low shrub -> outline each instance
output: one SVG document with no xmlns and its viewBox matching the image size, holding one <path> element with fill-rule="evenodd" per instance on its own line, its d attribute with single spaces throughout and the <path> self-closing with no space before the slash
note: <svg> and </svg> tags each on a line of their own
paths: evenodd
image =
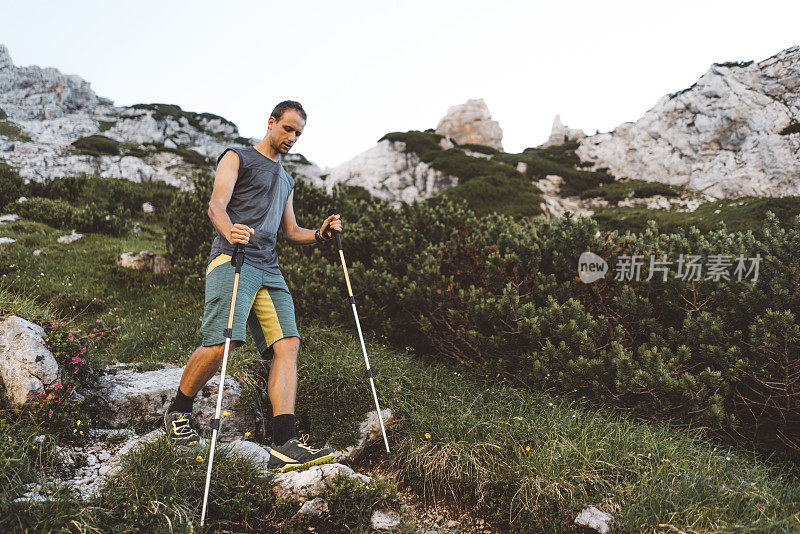
<svg viewBox="0 0 800 534">
<path fill-rule="evenodd" d="M 113 139 L 100 135 L 93 135 L 75 140 L 71 143 L 76 153 L 80 154 L 93 156 L 110 155 L 120 155 L 120 143 Z"/>
<path fill-rule="evenodd" d="M 0 160 L 0 205 L 5 205 L 10 202 L 15 201 L 21 196 L 26 196 L 27 190 L 24 181 L 19 175 L 15 168 Z"/>
<path fill-rule="evenodd" d="M 18 214 L 22 217 L 44 223 L 61 229 L 74 229 L 78 231 L 104 233 L 112 235 L 123 235 L 128 231 L 129 221 L 117 214 L 103 212 L 93 205 L 74 207 L 66 201 L 38 197 L 28 198 L 25 202 L 10 202 L 5 207 L 5 211 Z"/>
<path fill-rule="evenodd" d="M 667 197 L 676 197 L 681 195 L 683 188 L 659 182 L 651 182 L 633 179 L 626 181 L 618 181 L 601 185 L 597 187 L 581 191 L 580 198 L 603 198 L 607 200 L 611 203 L 616 203 L 626 198 L 640 198 L 661 195 Z"/>
<path fill-rule="evenodd" d="M 30 141 L 29 136 L 14 122 L 6 120 L 0 120 L 0 135 L 8 138 L 12 140 L 23 141 Z"/>
</svg>

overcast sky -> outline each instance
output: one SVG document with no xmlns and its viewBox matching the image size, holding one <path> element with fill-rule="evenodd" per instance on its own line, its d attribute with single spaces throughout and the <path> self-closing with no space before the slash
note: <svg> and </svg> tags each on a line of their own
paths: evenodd
<svg viewBox="0 0 800 534">
<path fill-rule="evenodd" d="M 287 98 L 301 101 L 309 116 L 305 132 L 293 149 L 323 167 L 336 165 L 373 146 L 385 132 L 434 128 L 450 106 L 481 97 L 503 129 L 505 150 L 514 152 L 546 142 L 556 113 L 565 125 L 593 134 L 639 118 L 663 95 L 689 87 L 715 62 L 762 60 L 800 42 L 800 1 L 672 1 L 668 2 L 573 0 L 567 2 L 441 1 L 226 1 L 55 1 L 49 2 L 0 0 L 0 43 L 8 45 L 14 64 L 48 66 L 85 78 L 97 94 L 112 99 L 117 106 L 153 101 L 176 104 L 187 110 L 219 114 L 236 123 L 244 137 L 264 137 L 267 118 L 276 103 Z"/>
</svg>

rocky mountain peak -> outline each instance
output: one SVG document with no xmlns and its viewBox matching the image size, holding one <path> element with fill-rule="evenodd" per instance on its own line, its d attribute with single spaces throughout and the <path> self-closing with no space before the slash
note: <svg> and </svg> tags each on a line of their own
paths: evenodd
<svg viewBox="0 0 800 534">
<path fill-rule="evenodd" d="M 488 146 L 502 151 L 502 129 L 497 121 L 492 120 L 488 107 L 483 99 L 470 99 L 465 103 L 450 107 L 437 126 L 436 133 L 450 138 L 459 144 L 476 144 Z"/>
<path fill-rule="evenodd" d="M 752 61 L 715 63 L 690 87 L 661 97 L 652 108 L 634 123 L 624 123 L 613 130 L 582 139 L 576 153 L 583 160 L 595 163 L 595 168 L 606 167 L 614 176 L 680 185 L 720 198 L 800 195 L 800 46 L 793 46 L 759 62 Z"/>
</svg>

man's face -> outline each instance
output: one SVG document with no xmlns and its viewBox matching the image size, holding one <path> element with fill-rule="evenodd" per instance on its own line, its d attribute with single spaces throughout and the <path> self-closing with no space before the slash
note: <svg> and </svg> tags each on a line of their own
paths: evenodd
<svg viewBox="0 0 800 534">
<path fill-rule="evenodd" d="M 302 133 L 305 123 L 301 115 L 294 109 L 285 110 L 280 120 L 276 121 L 274 117 L 270 117 L 268 121 L 270 143 L 275 150 L 283 154 L 287 153 Z"/>
</svg>

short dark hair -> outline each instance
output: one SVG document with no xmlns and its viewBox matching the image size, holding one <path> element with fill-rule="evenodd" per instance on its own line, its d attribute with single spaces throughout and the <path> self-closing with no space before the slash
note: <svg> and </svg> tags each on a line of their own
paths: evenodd
<svg viewBox="0 0 800 534">
<path fill-rule="evenodd" d="M 307 119 L 307 115 L 301 104 L 299 102 L 291 100 L 287 100 L 281 102 L 275 107 L 270 116 L 275 118 L 277 122 L 281 119 L 284 112 L 289 109 L 293 109 L 297 111 L 302 117 L 305 122 Z"/>
</svg>

